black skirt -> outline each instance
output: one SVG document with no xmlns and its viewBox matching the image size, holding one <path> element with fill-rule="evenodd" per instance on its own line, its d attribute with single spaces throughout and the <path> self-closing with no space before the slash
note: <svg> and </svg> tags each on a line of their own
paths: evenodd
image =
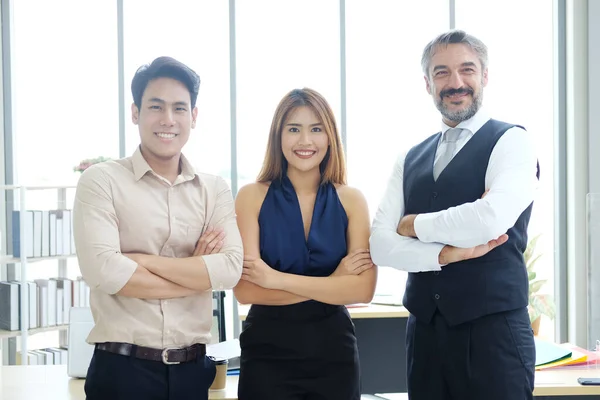
<svg viewBox="0 0 600 400">
<path fill-rule="evenodd" d="M 291 399 L 322 400 L 360 400 L 360 367 L 354 326 L 346 307 L 326 304 L 314 301 L 284 306 L 252 306 L 245 322 L 244 329 L 240 336 L 241 354 L 238 396 L 240 400 L 269 399 L 286 400 Z"/>
</svg>

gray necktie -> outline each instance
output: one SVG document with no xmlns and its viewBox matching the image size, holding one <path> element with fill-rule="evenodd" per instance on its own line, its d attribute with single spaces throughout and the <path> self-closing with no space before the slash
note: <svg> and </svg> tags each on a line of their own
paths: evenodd
<svg viewBox="0 0 600 400">
<path fill-rule="evenodd" d="M 433 172 L 434 180 L 437 180 L 440 174 L 446 167 L 452 159 L 456 150 L 456 143 L 459 139 L 463 129 L 457 128 L 452 128 L 445 132 L 443 141 L 446 145 L 445 151 L 441 154 L 438 160 L 434 165 Z"/>
</svg>

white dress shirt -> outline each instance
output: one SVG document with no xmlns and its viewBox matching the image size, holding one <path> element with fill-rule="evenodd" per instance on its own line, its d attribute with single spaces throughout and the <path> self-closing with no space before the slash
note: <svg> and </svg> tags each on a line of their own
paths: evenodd
<svg viewBox="0 0 600 400">
<path fill-rule="evenodd" d="M 504 234 L 514 225 L 521 214 L 535 198 L 538 182 L 536 177 L 537 161 L 532 135 L 517 126 L 508 130 L 497 142 L 491 153 L 485 177 L 485 188 L 489 191 L 485 198 L 437 212 L 420 214 L 415 218 L 414 227 L 417 238 L 404 237 L 397 233 L 398 224 L 405 212 L 403 184 L 405 153 L 398 157 L 383 198 L 375 215 L 370 240 L 371 256 L 375 265 L 391 267 L 409 272 L 434 271 L 442 269 L 437 257 L 445 245 L 468 248 L 483 244 Z M 456 145 L 455 156 L 490 118 L 484 109 L 480 109 L 471 119 L 462 122 L 455 127 L 464 130 Z M 450 127 L 442 123 L 442 133 L 435 158 L 436 163 L 445 148 L 444 135 Z"/>
</svg>

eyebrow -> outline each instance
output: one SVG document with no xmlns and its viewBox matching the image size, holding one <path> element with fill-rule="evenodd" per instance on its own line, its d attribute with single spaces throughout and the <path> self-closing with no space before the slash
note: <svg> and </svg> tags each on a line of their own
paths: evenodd
<svg viewBox="0 0 600 400">
<path fill-rule="evenodd" d="M 289 123 L 285 125 L 288 126 L 292 126 L 301 127 L 302 125 L 303 124 L 295 123 Z M 323 125 L 323 123 L 319 122 L 318 123 L 310 124 L 309 127 L 320 126 L 318 125 Z"/>
<path fill-rule="evenodd" d="M 461 67 L 477 67 L 476 63 L 472 62 L 468 61 L 470 62 L 465 62 L 461 64 Z M 444 65 L 438 65 L 434 67 L 432 72 L 435 72 L 439 70 L 448 69 L 448 66 Z"/>
<path fill-rule="evenodd" d="M 166 101 L 162 99 L 155 97 L 148 99 L 149 102 L 159 103 L 162 104 L 166 104 Z M 178 106 L 188 106 L 188 103 L 183 101 L 178 101 L 174 103 L 173 104 L 173 105 Z"/>
</svg>

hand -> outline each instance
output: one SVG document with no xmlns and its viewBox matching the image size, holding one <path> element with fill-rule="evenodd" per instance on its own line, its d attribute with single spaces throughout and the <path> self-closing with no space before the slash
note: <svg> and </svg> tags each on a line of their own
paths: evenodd
<svg viewBox="0 0 600 400">
<path fill-rule="evenodd" d="M 371 259 L 369 250 L 363 249 L 359 249 L 349 254 L 343 258 L 338 266 L 331 276 L 358 275 L 370 268 L 374 266 Z"/>
<path fill-rule="evenodd" d="M 486 254 L 495 248 L 505 243 L 508 239 L 508 235 L 504 234 L 496 239 L 489 241 L 488 243 L 470 248 L 459 248 L 447 245 L 441 251 L 438 258 L 439 263 L 443 265 L 474 258 L 478 258 Z"/>
<path fill-rule="evenodd" d="M 399 235 L 409 237 L 417 237 L 414 227 L 414 222 L 417 216 L 416 214 L 410 214 L 402 217 L 398 225 L 397 232 Z"/>
<path fill-rule="evenodd" d="M 224 243 L 225 233 L 222 228 L 213 228 L 212 226 L 207 228 L 205 232 L 202 234 L 197 243 L 194 251 L 193 256 L 199 256 L 219 253 Z"/>
<path fill-rule="evenodd" d="M 280 283 L 279 276 L 281 272 L 274 270 L 261 259 L 253 256 L 249 256 L 245 255 L 243 263 L 243 269 L 241 279 L 245 280 L 267 289 L 280 289 Z"/>
</svg>

